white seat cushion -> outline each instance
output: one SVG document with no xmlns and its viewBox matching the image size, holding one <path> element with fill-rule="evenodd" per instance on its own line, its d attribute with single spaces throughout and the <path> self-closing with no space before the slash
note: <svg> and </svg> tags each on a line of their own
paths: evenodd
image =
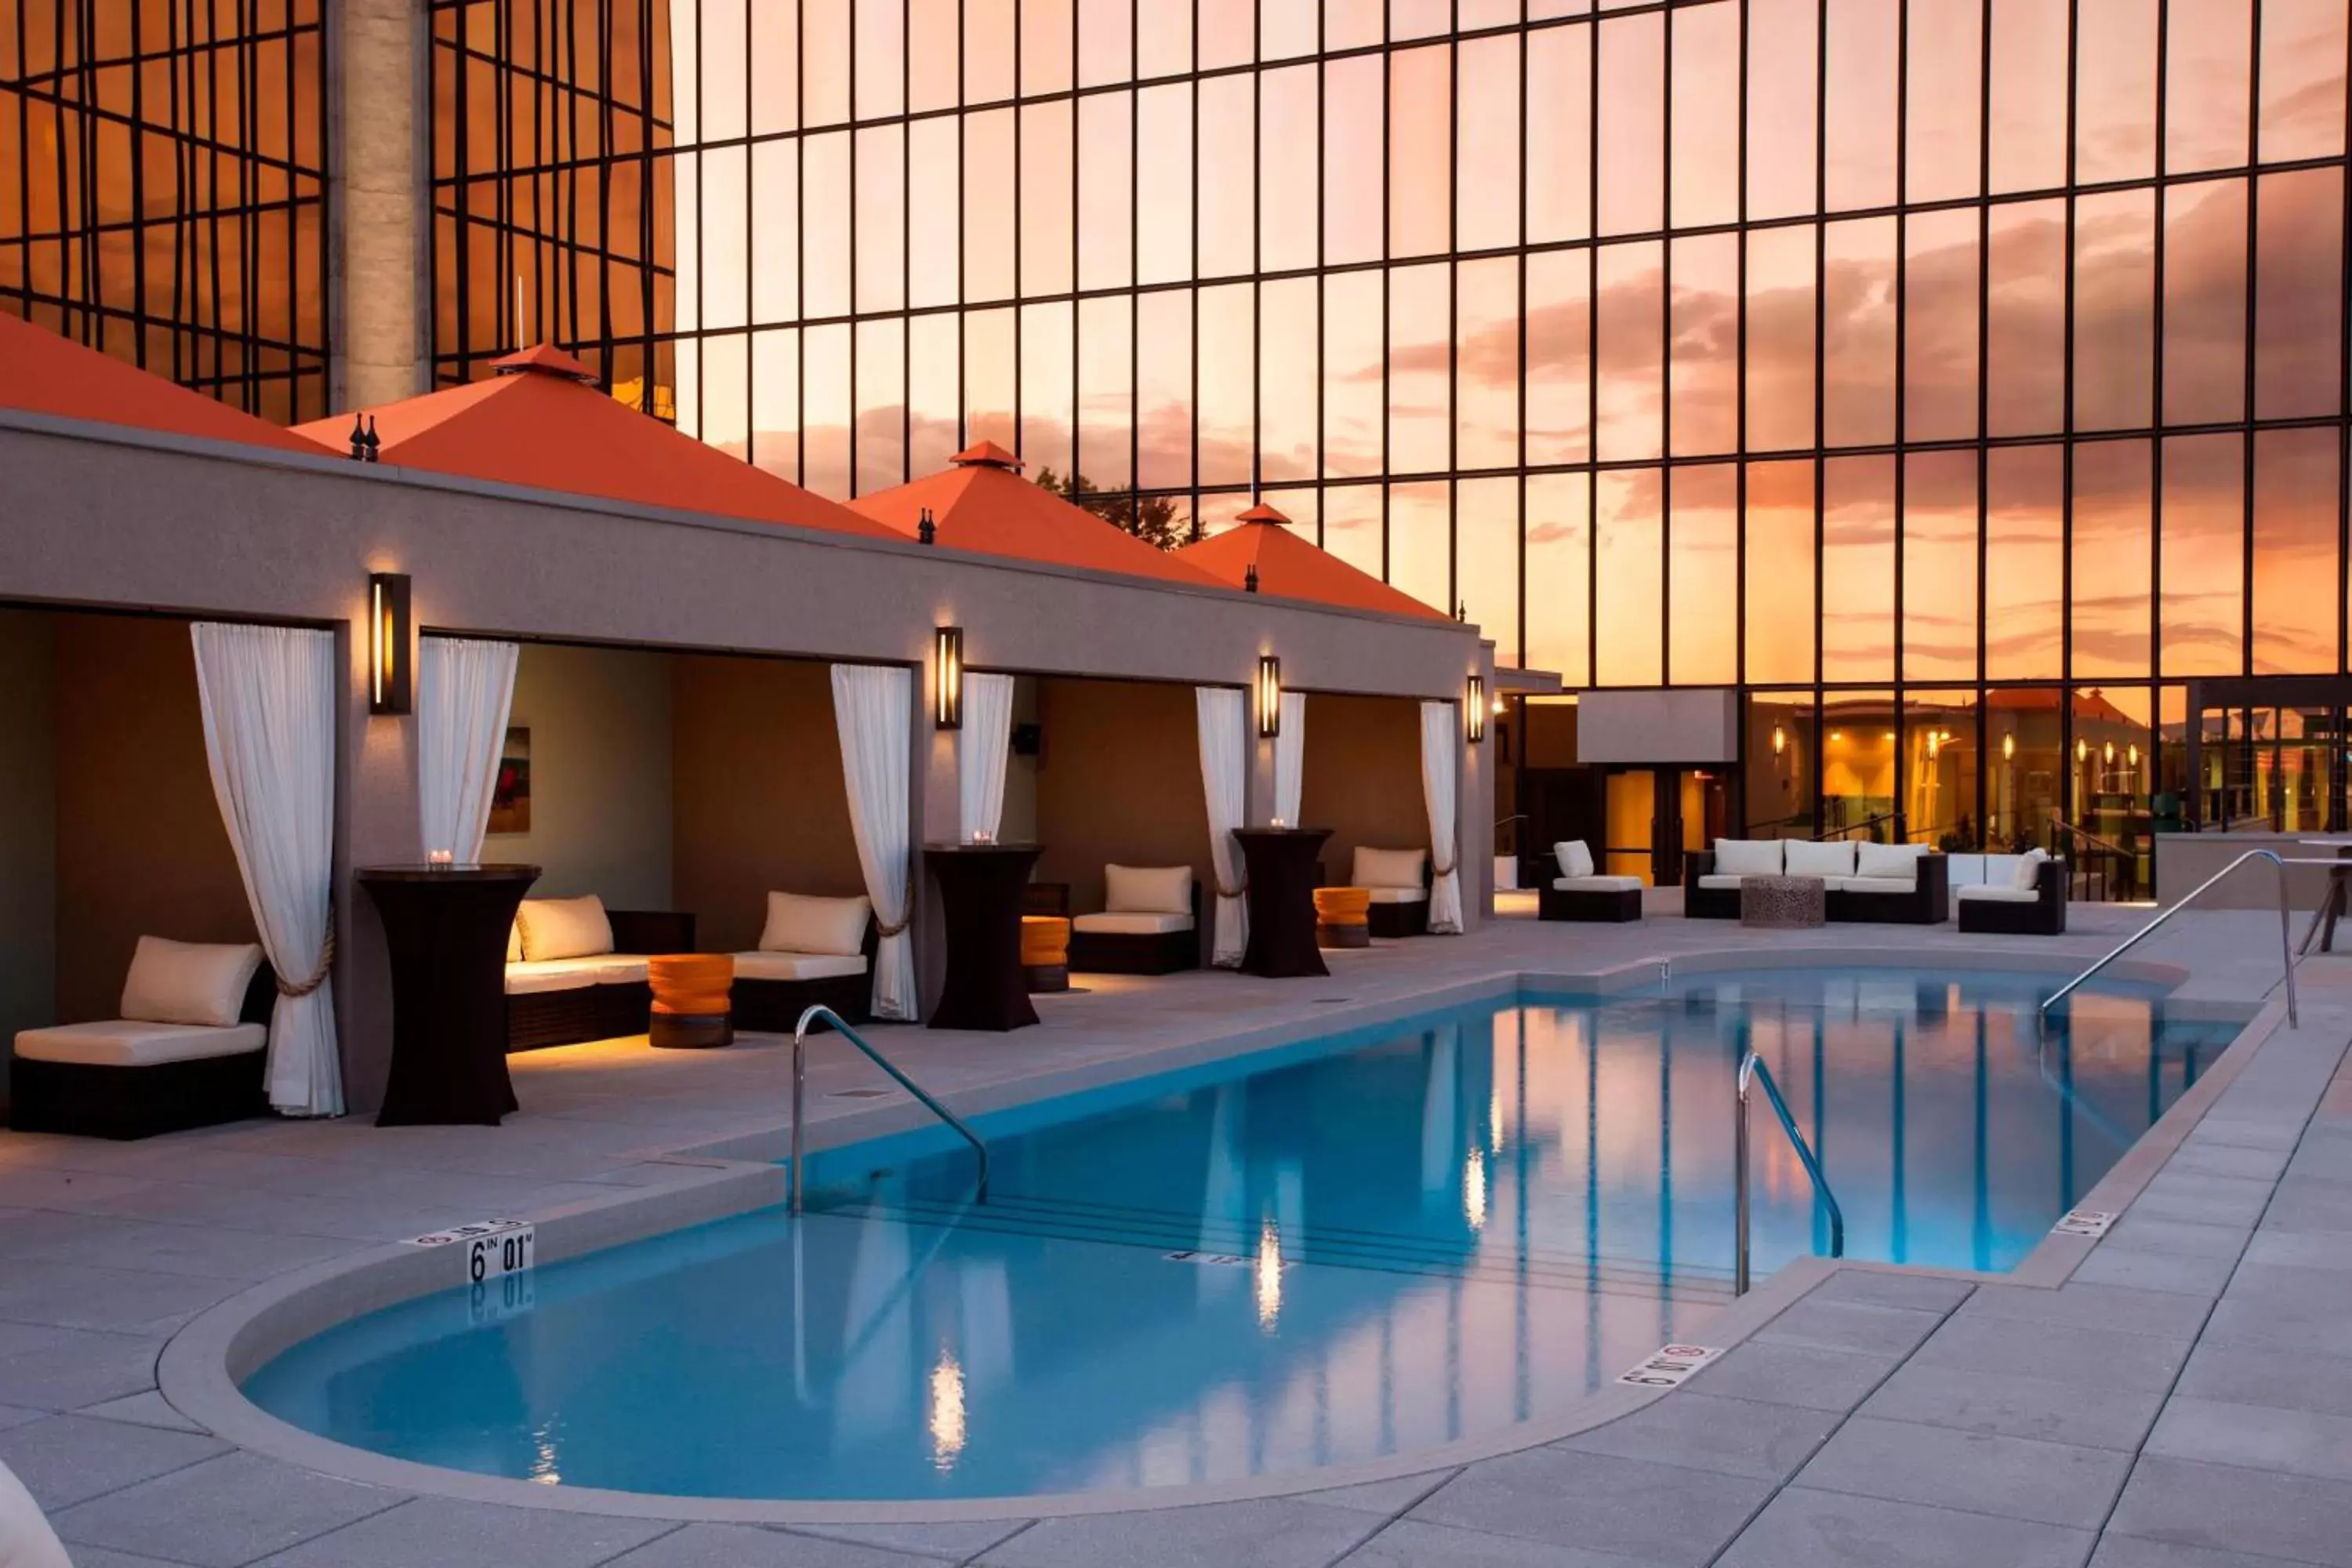
<svg viewBox="0 0 2352 1568">
<path fill-rule="evenodd" d="M 1194 930 L 1194 921 L 1190 913 L 1140 910 L 1110 910 L 1076 916 L 1071 923 L 1074 932 L 1111 935 L 1154 935 Z"/>
<path fill-rule="evenodd" d="M 1887 845 L 1864 842 L 1856 846 L 1856 860 L 1853 874 L 1860 878 L 1876 879 L 1892 879 L 1916 882 L 1919 864 L 1928 848 L 1925 844 L 1912 843 Z"/>
<path fill-rule="evenodd" d="M 1696 884 L 1700 889 L 1709 890 L 1737 890 L 1742 884 L 1743 877 L 1734 874 L 1712 873 L 1699 877 Z"/>
<path fill-rule="evenodd" d="M 522 900 L 517 919 L 521 931 L 523 959 L 532 963 L 610 953 L 614 943 L 603 901 L 595 894 L 568 899 Z"/>
<path fill-rule="evenodd" d="M 24 1031 L 16 1037 L 16 1056 L 29 1060 L 110 1067 L 141 1067 L 236 1055 L 264 1049 L 268 1031 L 259 1024 L 237 1024 L 223 1026 L 163 1024 L 135 1020 L 106 1020 Z"/>
<path fill-rule="evenodd" d="M 1395 886 L 1372 886 L 1367 889 L 1370 902 L 1375 904 L 1403 904 L 1427 901 L 1428 894 L 1427 889 L 1418 886 L 1406 887 Z"/>
<path fill-rule="evenodd" d="M 1829 879 L 1829 888 L 1849 893 L 1876 895 L 1909 895 L 1916 890 L 1916 879 L 1907 877 L 1874 877 L 1854 876 Z"/>
<path fill-rule="evenodd" d="M 1178 915 L 1190 917 L 1194 878 L 1191 867 L 1141 868 L 1110 864 L 1105 866 L 1107 911 Z"/>
<path fill-rule="evenodd" d="M 861 955 L 871 909 L 870 900 L 863 896 L 849 898 L 810 897 L 772 890 L 769 893 L 767 921 L 758 944 L 760 951 L 794 954 Z"/>
<path fill-rule="evenodd" d="M 1643 885 L 1639 877 L 1588 874 L 1580 876 L 1556 878 L 1551 884 L 1555 889 L 1565 891 L 1593 892 L 1618 892 L 1639 889 Z"/>
<path fill-rule="evenodd" d="M 1374 889 L 1374 901 L 1381 901 L 1377 890 L 1386 888 L 1409 888 L 1419 891 L 1423 886 L 1427 851 L 1423 849 L 1391 849 L 1359 846 L 1353 852 L 1350 885 Z"/>
<path fill-rule="evenodd" d="M 1588 878 L 1595 874 L 1595 866 L 1588 846 L 1581 840 L 1558 842 L 1554 847 L 1555 858 L 1562 877 L 1571 879 Z"/>
<path fill-rule="evenodd" d="M 642 955 L 601 955 L 596 961 L 595 982 L 602 984 L 642 984 L 649 981 L 649 958 Z"/>
<path fill-rule="evenodd" d="M 1717 874 L 1737 878 L 1741 875 L 1779 874 L 1783 870 L 1783 840 L 1748 840 L 1717 839 L 1713 847 Z"/>
<path fill-rule="evenodd" d="M 2038 902 L 2037 890 L 1990 884 L 1972 884 L 1955 890 L 1954 895 L 1957 900 L 1970 901 L 1992 901 L 2028 904 Z"/>
<path fill-rule="evenodd" d="M 530 961 L 506 965 L 504 987 L 507 995 L 524 994 L 588 988 L 600 983 L 604 968 L 614 961 L 608 955 L 551 960 Z"/>
<path fill-rule="evenodd" d="M 259 945 L 186 943 L 150 935 L 140 936 L 119 1004 L 123 1020 L 226 1027 L 240 1023 L 245 994 L 264 956 Z"/>
<path fill-rule="evenodd" d="M 1855 846 L 1852 841 L 1840 840 L 1820 843 L 1792 839 L 1785 842 L 1785 869 L 1788 874 L 1815 876 L 1831 879 L 1855 876 Z"/>
<path fill-rule="evenodd" d="M 762 951 L 733 954 L 736 980 L 777 981 L 802 981 L 856 975 L 866 973 L 868 963 L 862 953 L 845 954 Z"/>
</svg>

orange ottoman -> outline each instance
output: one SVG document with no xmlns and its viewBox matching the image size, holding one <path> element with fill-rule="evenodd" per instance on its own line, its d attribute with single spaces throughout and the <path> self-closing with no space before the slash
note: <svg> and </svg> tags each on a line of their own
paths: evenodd
<svg viewBox="0 0 2352 1568">
<path fill-rule="evenodd" d="M 1065 917 L 1027 915 L 1022 916 L 1021 959 L 1024 973 L 1026 989 L 1032 993 L 1060 992 L 1068 990 L 1067 952 L 1072 922 Z"/>
<path fill-rule="evenodd" d="M 734 966 L 730 954 L 679 954 L 651 957 L 648 961 L 648 979 L 653 996 L 648 1034 L 650 1045 L 662 1048 L 710 1048 L 731 1045 L 731 986 Z"/>
<path fill-rule="evenodd" d="M 1370 941 L 1369 928 L 1370 889 L 1361 888 L 1322 888 L 1313 890 L 1318 921 L 1317 938 L 1318 947 L 1338 949 L 1368 947 Z"/>
</svg>

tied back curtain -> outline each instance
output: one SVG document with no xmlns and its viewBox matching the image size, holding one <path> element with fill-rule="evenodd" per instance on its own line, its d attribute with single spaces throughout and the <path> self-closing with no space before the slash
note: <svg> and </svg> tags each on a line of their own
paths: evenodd
<svg viewBox="0 0 2352 1568">
<path fill-rule="evenodd" d="M 446 850 L 457 864 L 478 863 L 503 749 L 520 648 L 515 643 L 426 636 L 419 641 L 416 700 L 420 839 L 425 859 L 437 850 Z"/>
<path fill-rule="evenodd" d="M 1275 817 L 1286 826 L 1297 827 L 1301 823 L 1305 727 L 1307 699 L 1305 693 L 1285 692 L 1280 695 L 1279 723 L 1275 753 Z"/>
<path fill-rule="evenodd" d="M 1239 689 L 1196 688 L 1200 757 L 1216 889 L 1213 963 L 1219 967 L 1239 967 L 1246 949 L 1247 925 L 1244 860 L 1234 831 L 1244 826 L 1246 770 L 1244 696 Z"/>
<path fill-rule="evenodd" d="M 1459 755 L 1457 710 L 1451 701 L 1423 701 L 1421 706 L 1421 765 L 1431 837 L 1433 885 L 1428 917 L 1428 931 L 1434 934 L 1460 933 L 1464 926 L 1456 820 Z"/>
<path fill-rule="evenodd" d="M 995 837 L 1001 829 L 1014 692 L 1014 678 L 1006 675 L 966 674 L 963 683 L 964 711 L 960 763 L 960 829 L 962 841 L 973 843 L 981 833 Z"/>
<path fill-rule="evenodd" d="M 333 957 L 332 870 L 337 689 L 334 637 L 326 631 L 198 622 L 192 630 L 203 721 L 212 782 L 264 950 L 275 972 L 278 992 L 270 1026 L 267 1074 L 270 1104 L 288 1115 L 334 1116 L 344 1110 L 330 974 Z"/>
<path fill-rule="evenodd" d="M 912 677 L 904 668 L 835 665 L 831 669 L 834 702 L 850 814 L 864 880 L 881 933 L 873 978 L 872 1006 L 877 1018 L 912 1022 L 919 1005 L 908 926 L 911 909 L 910 742 Z"/>
</svg>

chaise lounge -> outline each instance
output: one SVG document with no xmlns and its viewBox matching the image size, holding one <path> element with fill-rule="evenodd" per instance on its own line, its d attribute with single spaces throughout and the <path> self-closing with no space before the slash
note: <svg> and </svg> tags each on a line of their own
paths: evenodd
<svg viewBox="0 0 2352 1568">
<path fill-rule="evenodd" d="M 1959 930 L 1969 932 L 2040 935 L 2062 935 L 2066 928 L 2067 863 L 2037 847 L 2021 854 L 1955 855 L 1950 858 Z"/>
<path fill-rule="evenodd" d="M 1201 889 L 1191 867 L 1134 868 L 1113 864 L 1105 866 L 1106 908 L 1102 911 L 1079 915 L 1072 921 L 1066 967 L 1073 972 L 1165 975 L 1200 967 Z"/>
<path fill-rule="evenodd" d="M 1685 860 L 1685 914 L 1691 919 L 1738 919 L 1742 880 L 1750 876 L 1814 877 L 1824 882 L 1826 919 L 1831 921 L 1938 924 L 1949 918 L 1948 858 L 1920 844 L 1885 845 L 1850 840 L 1718 839 L 1711 850 L 1692 853 Z"/>
<path fill-rule="evenodd" d="M 790 1034 L 807 1007 L 824 1005 L 852 1025 L 871 1022 L 871 970 L 879 944 L 879 931 L 869 899 L 806 896 L 771 890 L 766 921 L 756 950 L 733 954 L 732 1020 L 736 1029 Z"/>
<path fill-rule="evenodd" d="M 652 1003 L 646 960 L 652 955 L 694 952 L 694 916 L 685 912 L 607 910 L 595 894 L 573 899 L 523 900 L 509 937 L 505 979 L 509 1053 L 641 1034 L 648 1029 Z"/>
<path fill-rule="evenodd" d="M 1622 923 L 1640 921 L 1643 911 L 1640 877 L 1598 874 L 1588 846 L 1580 839 L 1554 845 L 1553 862 L 1557 874 L 1543 879 L 1538 886 L 1538 920 Z"/>
</svg>

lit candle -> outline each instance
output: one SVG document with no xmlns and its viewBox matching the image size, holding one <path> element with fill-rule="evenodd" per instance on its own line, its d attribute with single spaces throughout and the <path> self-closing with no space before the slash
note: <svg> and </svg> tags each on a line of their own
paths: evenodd
<svg viewBox="0 0 2352 1568">
<path fill-rule="evenodd" d="M 433 849 L 428 852 L 428 864 L 432 869 L 450 869 L 454 863 L 452 851 L 447 849 Z"/>
<path fill-rule="evenodd" d="M 1286 824 L 1280 816 L 1271 817 L 1270 826 L 1276 829 L 1281 829 L 1286 827 Z"/>
</svg>

